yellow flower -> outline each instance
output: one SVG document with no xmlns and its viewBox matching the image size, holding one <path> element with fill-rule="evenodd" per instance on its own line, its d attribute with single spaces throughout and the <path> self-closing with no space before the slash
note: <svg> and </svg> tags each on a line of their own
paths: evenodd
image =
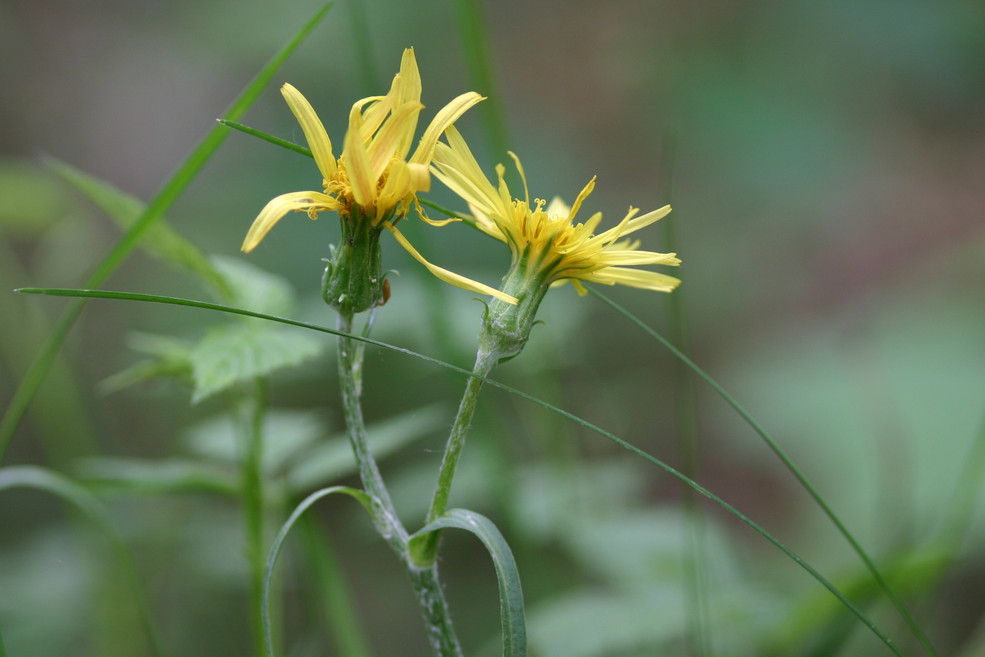
<svg viewBox="0 0 985 657">
<path fill-rule="evenodd" d="M 639 250 L 640 242 L 621 238 L 661 219 L 672 211 L 669 205 L 639 216 L 637 208 L 631 208 L 619 224 L 599 234 L 594 233 L 603 216 L 597 212 L 584 223 L 573 223 L 583 202 L 594 189 L 594 178 L 584 187 L 571 208 L 556 197 L 548 204 L 538 198 L 531 206 L 525 175 L 519 159 L 511 153 L 523 182 L 525 195 L 523 200 L 513 197 L 504 180 L 505 167 L 497 165 L 498 189 L 488 181 L 462 137 L 453 126 L 444 131 L 449 144 L 439 143 L 434 154 L 432 172 L 444 183 L 467 202 L 481 230 L 510 246 L 515 268 L 522 263 L 527 270 L 525 279 L 535 278 L 543 285 L 571 280 L 581 295 L 586 292 L 580 281 L 622 285 L 669 293 L 680 283 L 679 279 L 661 273 L 633 268 L 639 265 L 680 265 L 675 253 L 661 253 Z"/>
<path fill-rule="evenodd" d="M 623 285 L 670 293 L 681 281 L 661 273 L 634 268 L 638 265 L 679 265 L 677 254 L 639 251 L 639 242 L 622 238 L 654 222 L 670 213 L 669 205 L 638 217 L 636 208 L 631 208 L 618 225 L 599 234 L 593 233 L 602 220 L 601 212 L 594 214 L 584 223 L 574 223 L 574 219 L 584 201 L 594 188 L 594 177 L 569 207 L 556 197 L 549 205 L 537 198 L 531 206 L 525 175 L 518 158 L 511 153 L 524 185 L 524 199 L 513 198 L 504 180 L 505 167 L 497 165 L 498 187 L 494 187 L 485 176 L 465 142 L 453 126 L 444 131 L 448 144 L 438 142 L 433 159 L 432 173 L 467 202 L 480 230 L 508 244 L 512 254 L 511 266 L 500 289 L 518 300 L 514 305 L 503 304 L 497 298 L 488 304 L 482 320 L 477 362 L 489 366 L 517 355 L 529 339 L 539 306 L 549 287 L 570 280 L 581 295 L 587 293 L 581 281 Z"/>
<path fill-rule="evenodd" d="M 343 249 L 350 233 L 357 231 L 368 249 L 378 249 L 377 235 L 384 227 L 391 231 L 406 250 L 439 278 L 455 285 L 515 303 L 515 299 L 486 286 L 427 262 L 394 226 L 417 201 L 416 194 L 430 189 L 429 167 L 438 137 L 467 110 L 483 99 L 478 93 L 470 92 L 460 95 L 439 111 L 426 129 L 416 148 L 408 159 L 420 112 L 421 80 L 413 49 L 408 47 L 403 53 L 400 69 L 386 95 L 365 98 L 352 105 L 341 155 L 336 159 L 331 141 L 321 121 L 306 98 L 290 84 L 285 84 L 280 91 L 300 124 L 322 178 L 322 191 L 305 191 L 283 194 L 269 201 L 254 221 L 241 247 L 244 252 L 252 251 L 278 221 L 291 211 L 305 212 L 313 220 L 321 211 L 336 211 L 342 221 L 343 238 L 340 242 Z M 337 255 L 328 271 L 338 272 L 341 263 Z M 372 276 L 376 289 L 381 289 L 382 279 Z"/>
</svg>

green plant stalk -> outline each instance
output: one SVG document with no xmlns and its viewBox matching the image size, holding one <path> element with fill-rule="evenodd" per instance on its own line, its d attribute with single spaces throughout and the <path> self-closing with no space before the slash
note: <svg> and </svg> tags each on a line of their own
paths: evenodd
<svg viewBox="0 0 985 657">
<path fill-rule="evenodd" d="M 572 413 L 513 387 L 487 378 L 486 383 L 565 418 L 594 433 L 654 465 L 713 502 L 765 539 L 806 572 L 833 595 L 897 656 L 904 657 L 891 639 L 835 586 L 812 566 L 757 523 L 720 497 L 660 460 L 612 433 Z M 136 301 L 175 305 L 261 319 L 346 338 L 405 355 L 467 377 L 475 375 L 465 369 L 423 354 L 365 336 L 341 334 L 338 330 L 310 323 L 216 303 L 173 297 L 116 291 L 49 288 L 20 288 L 15 291 L 20 293 Z M 334 487 L 308 497 L 311 504 L 322 495 L 340 491 L 356 496 L 364 492 Z M 302 504 L 292 515 L 285 527 L 285 532 L 307 505 Z M 268 573 L 278 552 L 276 548 L 268 559 Z M 606 298 L 592 290 L 597 295 L 610 303 Z M 279 542 L 275 542 L 275 547 L 279 549 Z M 0 480 L 3 472 L 0 468 Z"/>
<path fill-rule="evenodd" d="M 155 224 L 192 181 L 229 134 L 222 126 L 216 124 L 166 182 L 141 215 L 97 266 L 85 283 L 86 288 L 99 288 L 125 260 L 151 226 Z M 62 316 L 19 385 L 0 423 L 0 462 L 29 405 L 45 377 L 68 333 L 81 312 L 85 299 L 78 299 Z M 294 37 L 277 52 L 251 81 L 227 111 L 225 118 L 231 120 L 240 119 L 259 96 L 281 65 L 297 48 L 331 8 L 333 2 L 323 6 Z"/>
<path fill-rule="evenodd" d="M 408 547 L 408 534 L 400 522 L 377 465 L 368 447 L 365 425 L 360 401 L 363 352 L 358 343 L 346 335 L 338 335 L 338 367 L 345 422 L 363 486 L 372 499 L 377 530 L 397 554 L 409 574 L 425 623 L 429 642 L 437 657 L 462 657 L 463 653 L 453 627 L 435 562 L 421 566 L 411 559 Z M 338 312 L 337 331 L 342 334 L 351 334 L 353 315 Z"/>
<path fill-rule="evenodd" d="M 251 628 L 255 657 L 263 657 L 265 650 L 263 615 L 265 557 L 264 528 L 265 500 L 262 465 L 263 443 L 263 422 L 266 409 L 266 387 L 263 379 L 256 379 L 249 410 L 248 426 L 245 436 L 241 467 L 241 491 L 246 537 L 246 557 L 249 565 Z"/>
<path fill-rule="evenodd" d="M 447 509 L 448 500 L 455 473 L 475 411 L 484 379 L 489 375 L 499 360 L 498 354 L 479 349 L 472 374 L 467 381 L 465 390 L 447 442 L 439 471 L 438 479 L 426 520 L 426 525 L 430 524 L 442 516 Z M 436 531 L 427 535 L 422 547 L 412 558 L 420 565 L 434 564 L 441 532 Z"/>
<path fill-rule="evenodd" d="M 929 655 L 937 657 L 938 654 L 901 599 L 890 586 L 866 551 L 831 508 L 813 485 L 772 437 L 753 416 L 719 384 L 681 351 L 627 310 L 596 290 L 590 289 L 591 293 L 631 321 L 659 342 L 675 356 L 683 362 L 733 408 L 760 436 L 832 522 L 860 558 L 882 591 L 891 602 Z"/>
</svg>

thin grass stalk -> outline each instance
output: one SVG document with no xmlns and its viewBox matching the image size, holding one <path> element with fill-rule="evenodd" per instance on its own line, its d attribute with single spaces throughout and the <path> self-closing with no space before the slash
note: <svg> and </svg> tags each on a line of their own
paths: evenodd
<svg viewBox="0 0 985 657">
<path fill-rule="evenodd" d="M 140 216 L 96 267 L 83 285 L 87 288 L 99 288 L 126 259 L 150 227 L 157 222 L 197 175 L 229 134 L 221 125 L 215 125 L 165 183 Z M 18 386 L 0 423 L 0 463 L 3 458 L 17 428 L 52 364 L 68 333 L 81 312 L 86 299 L 80 298 L 65 311 Z M 224 118 L 235 121 L 244 115 L 283 63 L 299 46 L 330 9 L 333 2 L 323 6 L 266 64 L 231 105 Z"/>
<path fill-rule="evenodd" d="M 266 411 L 266 386 L 263 379 L 258 379 L 254 382 L 253 393 L 250 398 L 241 456 L 241 493 L 246 539 L 246 555 L 249 566 L 250 622 L 255 657 L 263 657 L 265 650 L 263 619 L 264 575 L 266 552 L 264 518 L 266 509 L 265 500 L 262 457 L 263 453 L 263 424 Z"/>
<path fill-rule="evenodd" d="M 807 478 L 772 437 L 755 418 L 712 378 L 676 347 L 630 312 L 596 290 L 590 289 L 591 293 L 631 321 L 659 342 L 710 386 L 760 435 L 770 448 L 824 512 L 860 558 L 882 591 L 895 607 L 929 655 L 937 657 L 938 654 L 901 599 L 890 586 L 868 554 Z"/>
<path fill-rule="evenodd" d="M 759 534 L 809 574 L 830 592 L 896 655 L 903 657 L 891 639 L 825 577 L 808 563 L 759 525 L 721 498 L 675 469 L 617 436 L 567 411 L 520 390 L 486 377 L 484 383 L 542 407 L 580 425 L 653 464 L 715 503 Z M 96 298 L 162 303 L 214 311 L 266 320 L 350 339 L 405 355 L 469 377 L 475 375 L 468 370 L 423 354 L 362 335 L 356 335 L 314 324 L 215 303 L 166 296 L 103 290 L 89 290 L 46 288 L 21 288 L 16 292 L 58 296 Z"/>
<path fill-rule="evenodd" d="M 509 148 L 508 131 L 491 61 L 489 42 L 486 32 L 480 4 L 477 0 L 454 0 L 462 42 L 465 52 L 469 73 L 473 88 L 488 98 L 476 109 L 479 113 L 488 144 L 495 158 L 503 158 Z"/>
</svg>

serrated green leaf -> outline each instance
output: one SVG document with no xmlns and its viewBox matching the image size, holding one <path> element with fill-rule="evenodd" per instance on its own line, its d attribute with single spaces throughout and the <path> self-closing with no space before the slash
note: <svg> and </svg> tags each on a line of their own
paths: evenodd
<svg viewBox="0 0 985 657">
<path fill-rule="evenodd" d="M 186 271 L 198 277 L 223 299 L 230 300 L 230 287 L 203 252 L 173 229 L 161 219 L 146 231 L 139 245 L 160 260 L 178 269 Z M 46 160 L 49 167 L 59 176 L 74 187 L 111 218 L 124 230 L 129 229 L 146 210 L 146 205 L 137 198 L 108 183 L 55 158 L 50 157 Z"/>
<path fill-rule="evenodd" d="M 231 292 L 232 302 L 239 306 L 256 312 L 274 315 L 289 315 L 294 305 L 294 293 L 289 283 L 282 277 L 264 270 L 241 259 L 222 256 L 212 256 L 212 262 L 228 284 Z"/>
<path fill-rule="evenodd" d="M 193 348 L 192 357 L 194 389 L 191 402 L 195 404 L 210 396 L 243 382 L 249 382 L 283 368 L 296 366 L 319 355 L 323 343 L 299 332 L 252 322 L 223 325 L 214 328 Z"/>
<path fill-rule="evenodd" d="M 130 494 L 157 494 L 205 492 L 235 495 L 239 490 L 239 477 L 234 471 L 184 459 L 147 460 L 143 459 L 108 457 L 98 457 L 83 460 L 77 470 L 79 477 L 91 485 L 105 489 L 116 490 Z"/>
<path fill-rule="evenodd" d="M 156 379 L 178 379 L 190 386 L 192 382 L 192 345 L 182 340 L 168 336 L 136 332 L 128 336 L 128 346 L 136 351 L 153 356 L 153 358 L 141 361 L 103 380 L 98 386 L 102 394 L 111 394 L 133 385 Z"/>
<path fill-rule="evenodd" d="M 466 530 L 478 537 L 491 556 L 496 572 L 499 587 L 501 620 L 504 657 L 524 657 L 527 653 L 527 643 L 522 590 L 516 563 L 508 544 L 493 522 L 483 515 L 464 509 L 451 509 L 443 516 L 425 527 L 411 537 L 408 547 L 413 555 L 416 546 L 424 543 L 428 534 L 442 529 L 453 528 Z"/>
</svg>

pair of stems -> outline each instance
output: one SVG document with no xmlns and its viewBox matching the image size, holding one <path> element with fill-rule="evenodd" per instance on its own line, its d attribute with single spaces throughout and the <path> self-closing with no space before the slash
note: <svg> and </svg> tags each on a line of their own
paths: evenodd
<svg viewBox="0 0 985 657">
<path fill-rule="evenodd" d="M 463 653 L 453 626 L 437 568 L 436 556 L 440 536 L 438 531 L 429 532 L 423 540 L 423 549 L 411 550 L 409 534 L 400 521 L 376 463 L 369 449 L 360 399 L 363 358 L 363 347 L 346 336 L 338 336 L 338 367 L 344 416 L 351 445 L 365 491 L 372 497 L 374 506 L 374 521 L 379 532 L 395 552 L 407 571 L 418 599 L 430 644 L 437 657 L 462 657 Z M 469 380 L 444 453 L 437 484 L 426 520 L 428 525 L 445 513 L 455 470 L 472 420 L 483 381 L 498 361 L 480 350 L 473 373 Z M 338 313 L 337 328 L 342 334 L 352 334 L 353 314 Z"/>
</svg>

